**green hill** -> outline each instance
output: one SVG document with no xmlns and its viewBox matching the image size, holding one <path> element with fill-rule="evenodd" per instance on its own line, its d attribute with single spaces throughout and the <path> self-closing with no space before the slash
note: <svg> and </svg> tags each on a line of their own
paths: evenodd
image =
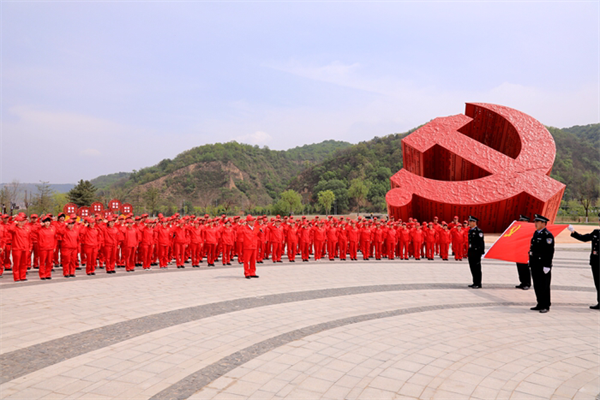
<svg viewBox="0 0 600 400">
<path fill-rule="evenodd" d="M 581 126 L 577 125 L 569 128 L 565 128 L 561 129 L 562 131 L 574 134 L 576 136 L 581 139 L 587 140 L 590 143 L 597 149 L 600 147 L 600 124 L 588 124 L 590 125 Z"/>
<path fill-rule="evenodd" d="M 136 171 L 102 176 L 92 182 L 100 188 L 100 197 L 104 200 L 115 197 L 133 204 L 136 210 L 174 212 L 183 209 L 189 212 L 237 212 L 244 211 L 256 213 L 275 211 L 268 208 L 278 200 L 281 193 L 287 189 L 292 189 L 302 194 L 305 213 L 321 211 L 317 203 L 317 194 L 324 190 L 332 190 L 336 197 L 332 212 L 343 213 L 356 210 L 357 204 L 348 196 L 351 180 L 359 178 L 369 189 L 361 211 L 383 212 L 386 208 L 385 196 L 390 187 L 389 178 L 403 166 L 401 147 L 401 140 L 417 128 L 408 132 L 379 137 L 355 145 L 332 140 L 281 151 L 241 144 L 234 142 L 200 146 L 181 153 L 172 160 L 166 159 L 154 166 Z M 585 185 L 597 184 L 600 173 L 600 123 L 563 129 L 548 127 L 556 142 L 557 154 L 551 177 L 567 184 L 565 200 L 577 199 Z"/>
<path fill-rule="evenodd" d="M 390 188 L 389 177 L 402 168 L 401 140 L 415 129 L 403 134 L 394 134 L 368 141 L 337 152 L 320 164 L 307 169 L 291 181 L 290 188 L 302 193 L 305 203 L 316 205 L 317 195 L 321 190 L 331 190 L 336 194 L 337 212 L 342 214 L 357 207 L 348 196 L 348 190 L 352 179 L 359 178 L 365 182 L 369 189 L 367 197 L 368 203 L 365 211 L 381 212 L 386 210 L 385 195 Z M 597 183 L 600 175 L 600 124 L 561 129 L 548 127 L 556 142 L 557 153 L 551 177 L 568 185 L 564 198 L 568 200 L 576 199 L 586 181 L 591 180 Z"/>
<path fill-rule="evenodd" d="M 148 203 L 153 203 L 153 208 L 167 211 L 165 207 L 178 209 L 185 208 L 191 210 L 195 207 L 207 208 L 211 206 L 222 205 L 228 212 L 234 208 L 245 209 L 270 205 L 287 186 L 290 180 L 306 168 L 319 163 L 336 151 L 353 145 L 346 142 L 329 140 L 316 144 L 307 145 L 283 151 L 279 151 L 242 144 L 236 142 L 220 143 L 195 147 L 180 154 L 173 159 L 166 159 L 151 167 L 141 169 L 118 179 L 112 175 L 101 177 L 103 181 L 113 178 L 113 183 L 104 188 L 100 193 L 102 198 L 116 197 L 132 203 L 136 210 L 147 207 Z M 159 200 L 151 200 L 157 195 Z"/>
</svg>

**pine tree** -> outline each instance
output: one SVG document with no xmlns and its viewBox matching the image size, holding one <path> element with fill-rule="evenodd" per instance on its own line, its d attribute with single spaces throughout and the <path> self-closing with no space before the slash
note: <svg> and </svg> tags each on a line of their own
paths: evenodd
<svg viewBox="0 0 600 400">
<path fill-rule="evenodd" d="M 75 203 L 79 207 L 85 206 L 89 206 L 97 200 L 96 193 L 96 188 L 92 185 L 90 181 L 86 180 L 80 180 L 76 186 L 67 193 L 67 197 L 70 202 Z"/>
</svg>

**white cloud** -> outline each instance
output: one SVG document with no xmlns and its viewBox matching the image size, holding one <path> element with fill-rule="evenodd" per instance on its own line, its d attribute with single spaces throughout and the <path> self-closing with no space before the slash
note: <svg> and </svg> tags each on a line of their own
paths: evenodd
<svg viewBox="0 0 600 400">
<path fill-rule="evenodd" d="M 272 140 L 272 136 L 265 132 L 259 131 L 254 132 L 254 133 L 236 137 L 233 139 L 241 143 L 245 143 L 255 145 L 264 145 Z"/>
</svg>

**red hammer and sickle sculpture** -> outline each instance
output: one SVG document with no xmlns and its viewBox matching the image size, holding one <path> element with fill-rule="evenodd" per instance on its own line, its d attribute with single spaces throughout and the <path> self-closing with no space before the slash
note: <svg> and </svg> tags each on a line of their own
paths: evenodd
<svg viewBox="0 0 600 400">
<path fill-rule="evenodd" d="M 397 220 L 415 216 L 418 220 L 431 221 L 434 216 L 449 220 L 455 215 L 465 218 L 469 215 L 478 216 L 482 230 L 490 232 L 501 232 L 521 214 L 531 216 L 535 213 L 545 215 L 553 224 L 566 186 L 550 177 L 556 151 L 554 140 L 546 128 L 537 120 L 519 111 L 499 105 L 476 103 L 467 103 L 465 115 L 436 118 L 402 140 L 404 167 L 390 178 L 392 188 L 386 196 L 389 215 Z"/>
</svg>

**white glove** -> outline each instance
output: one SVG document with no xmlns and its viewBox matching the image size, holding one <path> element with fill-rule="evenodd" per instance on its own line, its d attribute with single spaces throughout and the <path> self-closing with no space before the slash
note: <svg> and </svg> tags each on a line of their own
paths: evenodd
<svg viewBox="0 0 600 400">
<path fill-rule="evenodd" d="M 575 231 L 572 225 L 569 225 L 567 228 L 570 232 L 574 232 Z"/>
<path fill-rule="evenodd" d="M 551 269 L 548 267 L 543 267 L 543 270 L 544 274 L 548 274 L 549 273 Z"/>
</svg>

